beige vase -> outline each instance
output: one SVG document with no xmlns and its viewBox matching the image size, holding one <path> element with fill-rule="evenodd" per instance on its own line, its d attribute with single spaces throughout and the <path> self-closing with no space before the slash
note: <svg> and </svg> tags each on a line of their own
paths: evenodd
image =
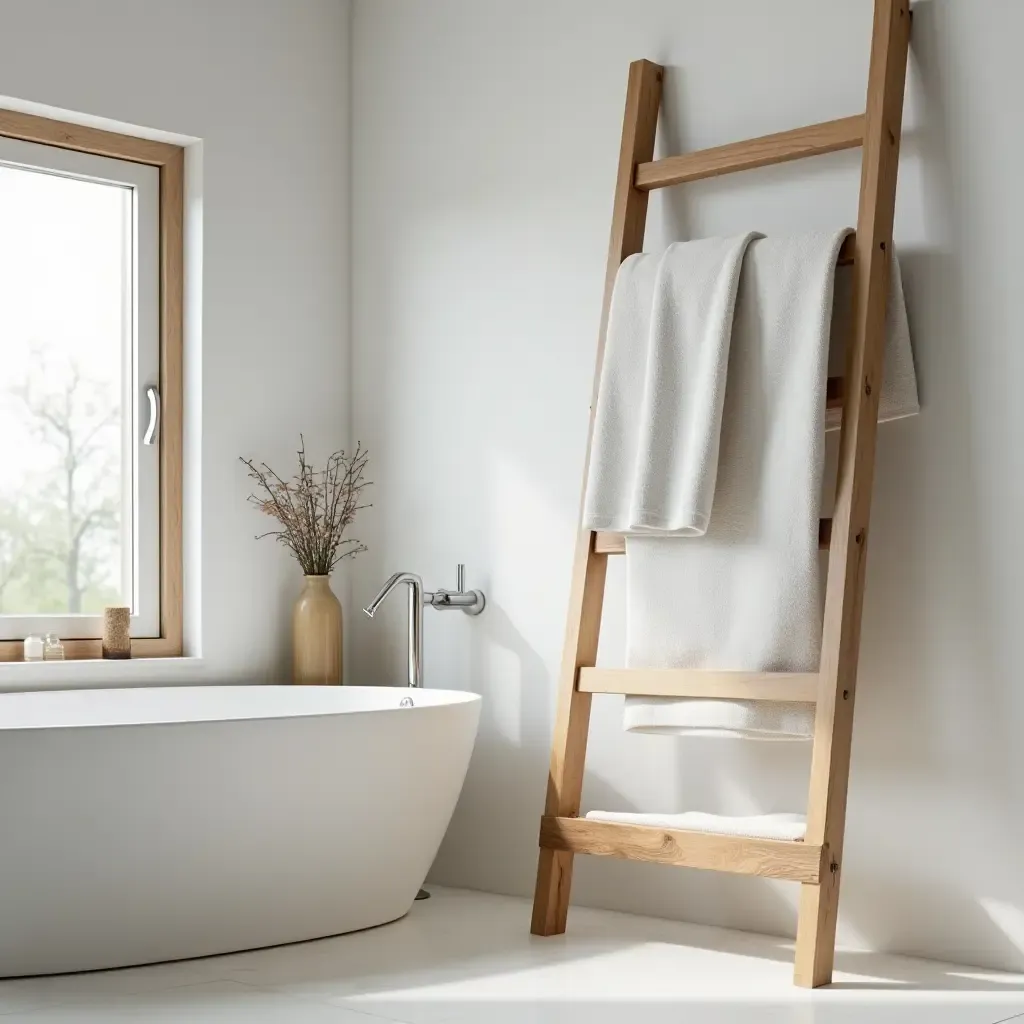
<svg viewBox="0 0 1024 1024">
<path fill-rule="evenodd" d="M 342 607 L 331 589 L 329 576 L 307 576 L 293 614 L 293 683 L 304 685 L 340 685 L 342 681 Z"/>
</svg>

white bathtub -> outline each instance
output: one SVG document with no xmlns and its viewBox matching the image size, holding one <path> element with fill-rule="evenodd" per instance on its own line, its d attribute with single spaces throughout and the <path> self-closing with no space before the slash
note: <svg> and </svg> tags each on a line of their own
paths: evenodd
<svg viewBox="0 0 1024 1024">
<path fill-rule="evenodd" d="M 406 914 L 431 865 L 458 799 L 476 735 L 481 698 L 465 692 L 379 687 L 332 688 L 244 686 L 119 689 L 0 694 L 0 977 L 104 968 L 207 955 L 326 936 L 385 923 Z M 408 696 L 415 707 L 398 706 Z"/>
</svg>

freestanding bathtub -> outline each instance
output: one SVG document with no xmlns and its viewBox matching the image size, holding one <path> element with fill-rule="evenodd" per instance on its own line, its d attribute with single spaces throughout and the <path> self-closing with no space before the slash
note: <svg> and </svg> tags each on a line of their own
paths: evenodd
<svg viewBox="0 0 1024 1024">
<path fill-rule="evenodd" d="M 477 729 L 481 698 L 466 692 L 380 687 L 227 686 L 0 693 L 0 977 L 86 970 L 201 956 L 326 936 L 389 922 L 406 914 L 437 852 L 463 784 Z"/>
</svg>

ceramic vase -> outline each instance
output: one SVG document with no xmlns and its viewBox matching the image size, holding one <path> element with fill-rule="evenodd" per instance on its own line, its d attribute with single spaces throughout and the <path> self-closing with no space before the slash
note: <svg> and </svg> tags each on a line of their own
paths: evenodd
<svg viewBox="0 0 1024 1024">
<path fill-rule="evenodd" d="M 307 576 L 293 614 L 293 683 L 303 685 L 340 685 L 342 681 L 342 609 L 339 601 L 331 589 L 329 576 Z"/>
</svg>

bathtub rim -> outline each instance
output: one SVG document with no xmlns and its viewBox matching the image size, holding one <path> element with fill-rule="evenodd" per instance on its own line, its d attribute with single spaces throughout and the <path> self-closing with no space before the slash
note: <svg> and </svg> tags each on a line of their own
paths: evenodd
<svg viewBox="0 0 1024 1024">
<path fill-rule="evenodd" d="M 303 720 L 374 714 L 421 712 L 482 703 L 482 696 L 474 691 L 425 687 L 414 689 L 402 686 L 297 686 L 289 684 L 196 684 L 192 685 L 132 686 L 93 688 L 49 688 L 44 690 L 0 691 L 0 735 L 43 731 L 208 725 L 236 723 Z M 330 697 L 351 694 L 382 696 L 379 691 L 395 691 L 394 704 L 372 707 L 283 709 L 244 713 L 227 709 L 222 713 L 187 717 L 187 706 L 178 714 L 157 718 L 140 715 L 131 720 L 68 720 L 63 717 L 23 721 L 9 720 L 11 713 L 3 705 L 20 703 L 59 704 L 59 698 L 72 696 L 74 701 L 100 703 L 105 698 L 123 700 L 127 694 L 144 694 L 156 701 L 161 695 L 173 693 L 176 698 L 201 693 L 207 701 L 219 697 L 241 697 L 258 692 L 265 697 L 267 689 L 279 694 Z M 405 697 L 428 697 L 428 703 L 401 708 L 399 701 Z"/>
</svg>

